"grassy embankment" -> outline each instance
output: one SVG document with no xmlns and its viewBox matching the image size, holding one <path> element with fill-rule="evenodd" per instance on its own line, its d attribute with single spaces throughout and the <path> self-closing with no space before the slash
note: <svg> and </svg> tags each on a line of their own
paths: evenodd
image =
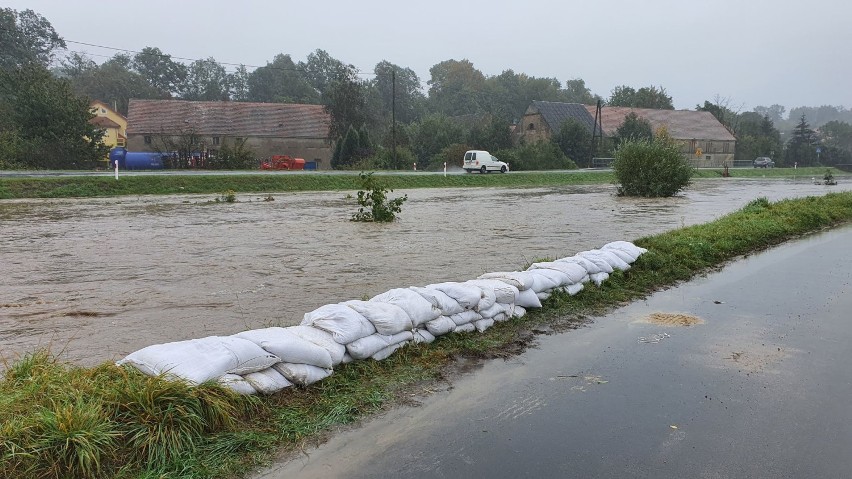
<svg viewBox="0 0 852 479">
<path fill-rule="evenodd" d="M 216 175 L 203 175 L 147 174 L 135 172 L 121 176 L 118 181 L 109 173 L 96 176 L 30 177 L 0 178 L 0 199 L 80 197 L 97 197 L 131 195 L 204 194 L 215 194 L 230 190 L 240 193 L 272 193 L 306 191 L 358 190 L 361 185 L 356 174 L 323 174 L 319 172 Z M 396 174 L 389 172 L 377 177 L 390 189 L 466 187 L 528 187 L 588 184 L 608 184 L 614 181 L 613 173 L 602 171 L 581 171 L 577 172 L 513 172 L 509 174 L 456 174 L 445 176 L 437 174 Z M 771 169 L 730 169 L 730 175 L 735 178 L 822 178 L 827 168 Z M 722 170 L 704 169 L 696 171 L 695 179 L 721 178 Z M 832 168 L 832 174 L 836 177 L 848 174 Z"/>
<path fill-rule="evenodd" d="M 429 382 L 442 379 L 455 358 L 504 356 L 516 353 L 527 344 L 535 327 L 543 325 L 570 327 L 588 317 L 700 274 L 735 258 L 805 234 L 852 221 L 852 192 L 771 203 L 763 199 L 755 200 L 741 210 L 707 224 L 684 228 L 635 241 L 650 250 L 628 272 L 615 274 L 600 288 L 589 287 L 577 296 L 553 295 L 541 310 L 533 311 L 523 318 L 500 323 L 485 333 L 446 334 L 431 345 L 406 346 L 385 361 L 361 361 L 337 367 L 332 376 L 307 388 L 290 388 L 270 397 L 239 397 L 209 385 L 193 388 L 106 364 L 90 369 L 59 363 L 47 352 L 36 352 L 9 365 L 0 383 L 0 477 L 233 477 L 269 457 L 279 447 L 296 451 L 303 443 L 319 440 L 334 426 L 351 423 L 428 388 Z"/>
</svg>

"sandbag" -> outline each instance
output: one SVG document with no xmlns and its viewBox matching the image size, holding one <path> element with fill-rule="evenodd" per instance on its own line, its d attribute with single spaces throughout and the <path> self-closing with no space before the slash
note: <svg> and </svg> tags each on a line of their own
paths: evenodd
<svg viewBox="0 0 852 479">
<path fill-rule="evenodd" d="M 333 364 L 330 353 L 324 348 L 308 340 L 302 338 L 286 328 L 278 327 L 266 328 L 246 331 L 233 335 L 234 336 L 251 341 L 279 358 L 283 362 L 303 363 L 325 368 L 331 368 Z"/>
<path fill-rule="evenodd" d="M 483 318 L 479 313 L 475 311 L 470 310 L 467 311 L 449 316 L 449 317 L 457 326 L 456 330 L 458 330 L 458 327 L 472 322 Z"/>
<path fill-rule="evenodd" d="M 513 309 L 512 314 L 511 312 L 511 317 L 520 318 L 522 318 L 526 313 L 526 309 L 523 307 L 516 304 Z"/>
<path fill-rule="evenodd" d="M 386 359 L 388 357 L 396 351 L 403 346 L 409 342 L 405 341 L 403 342 L 390 345 L 371 356 L 371 358 L 378 361 Z"/>
<path fill-rule="evenodd" d="M 593 274 L 602 272 L 603 270 L 593 262 L 587 259 L 580 256 L 572 256 L 570 257 L 562 258 L 555 261 L 558 262 L 564 262 L 577 264 L 582 267 L 586 270 L 588 274 Z"/>
<path fill-rule="evenodd" d="M 614 254 L 620 258 L 623 261 L 628 264 L 634 262 L 636 258 L 627 252 L 622 250 L 616 249 L 609 249 L 600 251 L 605 251 L 609 253 Z"/>
<path fill-rule="evenodd" d="M 590 274 L 590 277 L 596 286 L 600 287 L 603 281 L 605 281 L 609 278 L 609 274 L 604 272 L 594 274 Z"/>
<path fill-rule="evenodd" d="M 472 323 L 477 331 L 482 332 L 486 331 L 488 329 L 493 326 L 495 322 L 493 318 L 486 318 L 479 320 Z"/>
<path fill-rule="evenodd" d="M 539 293 L 536 293 L 536 295 L 540 301 L 544 301 L 548 299 L 552 294 L 551 292 L 543 292 Z"/>
<path fill-rule="evenodd" d="M 613 270 L 618 270 L 625 271 L 630 269 L 630 265 L 622 260 L 611 251 L 597 250 L 588 250 L 577 254 L 579 255 L 592 260 L 592 256 L 603 259 L 605 261 L 610 265 Z M 611 271 L 606 271 L 607 273 L 611 273 Z"/>
<path fill-rule="evenodd" d="M 418 329 L 413 330 L 413 335 L 412 342 L 416 344 L 423 343 L 429 344 L 435 341 L 436 337 L 429 331 L 425 329 Z"/>
<path fill-rule="evenodd" d="M 525 272 L 493 272 L 491 273 L 486 273 L 478 277 L 478 279 L 493 279 L 504 282 L 516 287 L 520 291 L 526 290 L 532 288 L 533 278 Z"/>
<path fill-rule="evenodd" d="M 626 252 L 632 256 L 633 256 L 634 260 L 643 254 L 647 252 L 647 249 L 637 246 L 631 242 L 625 241 L 615 241 L 605 244 L 601 249 L 605 250 L 608 249 L 617 249 Z"/>
<path fill-rule="evenodd" d="M 226 374 L 244 374 L 265 369 L 281 359 L 248 340 L 234 337 L 211 336 L 203 338 L 148 346 L 129 355 L 115 364 L 121 365 L 128 364 L 148 375 L 155 376 L 163 375 L 187 381 L 193 384 L 198 384 L 221 377 Z"/>
<path fill-rule="evenodd" d="M 403 288 L 396 288 L 375 296 L 369 300 L 372 302 L 379 302 L 397 305 L 406 312 L 411 319 L 412 323 L 416 327 L 440 316 L 442 311 L 436 307 L 421 295 L 411 289 Z"/>
<path fill-rule="evenodd" d="M 456 327 L 456 323 L 448 316 L 440 316 L 440 317 L 430 321 L 425 324 L 427 330 L 434 336 L 440 336 L 453 331 Z"/>
<path fill-rule="evenodd" d="M 534 276 L 535 281 L 532 289 L 538 293 L 543 292 L 569 284 L 571 284 L 571 281 L 567 274 L 551 269 L 532 269 L 527 271 Z"/>
<path fill-rule="evenodd" d="M 413 339 L 413 332 L 409 330 L 392 335 L 385 335 L 377 333 L 355 341 L 346 346 L 348 352 L 353 358 L 362 360 L 370 357 L 388 346 Z"/>
<path fill-rule="evenodd" d="M 218 378 L 217 382 L 223 387 L 242 395 L 253 395 L 257 394 L 256 389 L 246 380 L 242 376 L 235 374 L 227 374 Z"/>
<path fill-rule="evenodd" d="M 501 303 L 495 303 L 491 307 L 484 310 L 479 311 L 479 315 L 480 314 L 484 320 L 484 318 L 492 318 L 496 315 L 505 312 L 508 305 Z"/>
<path fill-rule="evenodd" d="M 505 312 L 503 312 L 498 314 L 491 318 L 495 323 L 509 320 L 511 316 Z"/>
<path fill-rule="evenodd" d="M 293 383 L 291 382 L 273 367 L 271 367 L 264 370 L 244 375 L 243 377 L 258 393 L 268 395 L 279 391 L 285 388 L 293 386 Z"/>
<path fill-rule="evenodd" d="M 611 273 L 614 271 L 612 266 L 609 261 L 605 258 L 591 252 L 587 251 L 576 254 L 578 255 L 575 255 L 584 258 L 592 262 L 597 266 L 600 271 L 599 272 Z"/>
<path fill-rule="evenodd" d="M 378 334 L 387 335 L 392 335 L 404 331 L 413 329 L 414 326 L 411 318 L 403 309 L 396 305 L 388 303 L 368 301 L 353 300 L 342 303 L 358 312 L 370 321 L 374 326 Z"/>
<path fill-rule="evenodd" d="M 339 343 L 344 345 L 361 338 L 375 333 L 376 329 L 364 316 L 344 304 L 329 304 L 320 307 L 311 312 L 305 314 L 301 325 L 311 326 L 331 333 L 334 340 Z M 303 362 L 301 361 L 289 361 L 293 362 Z"/>
<path fill-rule="evenodd" d="M 465 309 L 474 309 L 478 304 L 482 298 L 482 290 L 478 287 L 462 283 L 452 282 L 444 282 L 435 284 L 427 285 L 426 288 L 435 289 L 440 290 L 455 300 Z"/>
<path fill-rule="evenodd" d="M 285 377 L 290 382 L 297 385 L 306 386 L 323 379 L 331 375 L 333 371 L 330 369 L 321 368 L 305 364 L 285 363 L 277 363 L 272 367 Z"/>
<path fill-rule="evenodd" d="M 515 301 L 515 306 L 521 306 L 525 308 L 541 308 L 542 305 L 534 290 L 529 289 L 527 290 L 520 291 Z"/>
<path fill-rule="evenodd" d="M 315 344 L 327 350 L 332 358 L 332 366 L 340 364 L 346 351 L 345 346 L 335 341 L 332 334 L 323 330 L 309 326 L 298 325 L 285 328 L 298 336 Z"/>
<path fill-rule="evenodd" d="M 482 288 L 490 288 L 494 292 L 497 303 L 504 303 L 506 304 L 514 302 L 515 298 L 519 292 L 518 288 L 505 282 L 495 279 L 477 279 L 467 281 L 466 284 L 473 284 Z"/>
<path fill-rule="evenodd" d="M 454 332 L 458 333 L 473 332 L 477 330 L 474 324 L 471 322 L 472 323 L 468 323 L 461 325 L 457 326 Z"/>
<path fill-rule="evenodd" d="M 440 310 L 442 315 L 449 316 L 449 315 L 459 313 L 465 310 L 456 300 L 452 298 L 442 291 L 431 288 L 411 287 L 410 289 L 418 293 L 437 308 Z"/>
<path fill-rule="evenodd" d="M 542 262 L 534 263 L 530 266 L 530 270 L 537 269 L 549 269 L 556 270 L 563 273 L 568 276 L 570 283 L 581 283 L 586 277 L 588 273 L 585 268 L 575 263 L 553 261 L 555 262 Z"/>
<path fill-rule="evenodd" d="M 584 289 L 584 285 L 581 283 L 577 283 L 563 287 L 563 290 L 567 293 L 572 296 L 575 295 Z"/>
</svg>

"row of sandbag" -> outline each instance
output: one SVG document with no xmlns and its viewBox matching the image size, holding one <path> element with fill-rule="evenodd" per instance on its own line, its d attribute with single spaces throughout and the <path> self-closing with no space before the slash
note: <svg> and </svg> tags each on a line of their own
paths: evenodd
<svg viewBox="0 0 852 479">
<path fill-rule="evenodd" d="M 270 394 L 294 384 L 307 385 L 329 376 L 337 364 L 366 359 L 382 360 L 409 342 L 431 343 L 438 336 L 454 332 L 485 331 L 495 323 L 524 315 L 527 308 L 536 308 L 557 289 L 575 295 L 589 283 L 599 285 L 615 270 L 626 270 L 645 250 L 625 241 L 615 241 L 602 247 L 550 262 L 534 263 L 525 271 L 487 273 L 474 280 L 431 284 L 424 287 L 396 288 L 364 301 L 358 300 L 326 305 L 306 314 L 299 326 L 256 329 L 225 337 L 217 336 L 150 346 L 130 354 L 117 364 L 130 364 L 148 375 L 164 375 L 197 384 L 214 380 L 242 394 Z"/>
</svg>

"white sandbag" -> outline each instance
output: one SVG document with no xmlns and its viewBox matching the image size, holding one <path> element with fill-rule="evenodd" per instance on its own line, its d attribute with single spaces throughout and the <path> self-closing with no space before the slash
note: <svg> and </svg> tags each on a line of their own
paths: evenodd
<svg viewBox="0 0 852 479">
<path fill-rule="evenodd" d="M 572 256 L 570 257 L 562 258 L 555 261 L 558 262 L 564 262 L 577 264 L 582 267 L 586 270 L 588 274 L 593 274 L 602 272 L 603 270 L 593 262 L 587 259 L 580 256 Z"/>
<path fill-rule="evenodd" d="M 416 344 L 423 343 L 429 344 L 435 341 L 436 337 L 429 331 L 425 329 L 418 328 L 413 331 L 413 335 L 412 342 Z M 453 327 L 455 326 L 453 322 Z"/>
<path fill-rule="evenodd" d="M 253 395 L 257 394 L 256 389 L 246 380 L 242 376 L 235 374 L 227 374 L 218 378 L 217 382 L 223 387 L 242 395 Z"/>
<path fill-rule="evenodd" d="M 496 315 L 505 312 L 507 305 L 502 303 L 495 303 L 491 307 L 484 310 L 480 310 L 479 313 L 483 318 L 492 318 Z"/>
<path fill-rule="evenodd" d="M 211 337 L 148 346 L 129 355 L 115 364 L 119 365 L 128 364 L 151 376 L 165 375 L 197 384 L 216 379 L 226 374 L 243 374 L 262 370 L 281 360 L 249 340 L 233 337 L 209 336 Z"/>
<path fill-rule="evenodd" d="M 298 325 L 285 328 L 298 336 L 315 344 L 327 350 L 332 358 L 332 365 L 340 364 L 346 351 L 345 346 L 335 341 L 332 334 L 323 330 L 309 326 Z"/>
<path fill-rule="evenodd" d="M 393 304 L 403 309 L 411 319 L 412 323 L 416 327 L 440 316 L 442 311 L 436 307 L 421 295 L 411 289 L 403 288 L 396 288 L 375 296 L 369 300 L 372 302 L 379 302 Z"/>
<path fill-rule="evenodd" d="M 474 323 L 470 322 L 472 323 L 467 323 L 456 327 L 455 331 L 453 332 L 459 333 L 472 332 L 476 331 L 476 327 L 475 327 Z"/>
<path fill-rule="evenodd" d="M 540 301 L 544 301 L 548 299 L 551 295 L 553 293 L 549 292 L 542 292 L 540 293 L 536 293 L 536 295 Z"/>
<path fill-rule="evenodd" d="M 355 341 L 346 346 L 348 353 L 354 358 L 360 360 L 367 359 L 383 349 L 391 345 L 410 340 L 413 338 L 413 332 L 409 330 L 392 335 L 385 335 L 377 333 Z"/>
<path fill-rule="evenodd" d="M 559 271 L 551 269 L 532 269 L 527 271 L 535 277 L 535 281 L 532 289 L 538 293 L 547 291 L 572 283 L 568 275 Z"/>
<path fill-rule="evenodd" d="M 490 285 L 484 284 L 477 284 L 471 281 L 468 281 L 463 284 L 473 286 L 481 291 L 479 303 L 474 307 L 474 310 L 478 311 L 489 308 L 496 302 L 496 294 L 494 290 Z"/>
<path fill-rule="evenodd" d="M 594 274 L 590 274 L 590 277 L 596 286 L 600 287 L 603 281 L 605 281 L 609 278 L 609 274 L 604 272 Z"/>
<path fill-rule="evenodd" d="M 495 323 L 509 320 L 511 317 L 508 313 L 504 312 L 498 314 L 491 318 Z"/>
<path fill-rule="evenodd" d="M 457 325 L 456 331 L 459 326 L 464 325 L 483 318 L 477 311 L 468 310 L 461 313 L 455 314 L 448 317 Z"/>
<path fill-rule="evenodd" d="M 330 353 L 324 348 L 308 340 L 301 338 L 286 328 L 278 327 L 266 328 L 246 331 L 233 335 L 237 337 L 251 341 L 276 356 L 283 362 L 303 363 L 325 368 L 331 368 L 333 364 Z"/>
<path fill-rule="evenodd" d="M 572 296 L 575 295 L 584 289 L 584 285 L 581 283 L 577 283 L 563 287 L 563 290 L 567 293 Z"/>
<path fill-rule="evenodd" d="M 514 302 L 515 298 L 519 292 L 518 288 L 505 282 L 495 279 L 477 279 L 467 281 L 466 284 L 473 284 L 484 289 L 489 288 L 494 292 L 497 303 L 504 303 L 506 304 Z"/>
<path fill-rule="evenodd" d="M 620 258 L 623 261 L 628 264 L 629 264 L 635 261 L 635 257 L 625 251 L 617 249 L 608 249 L 600 251 L 605 251 L 609 253 L 614 254 Z"/>
<path fill-rule="evenodd" d="M 301 325 L 311 326 L 331 333 L 335 341 L 344 345 L 361 338 L 375 333 L 376 329 L 365 317 L 353 309 L 343 304 L 329 304 L 320 307 L 311 312 L 305 314 Z M 288 361 L 297 363 L 303 361 Z"/>
<path fill-rule="evenodd" d="M 277 363 L 272 367 L 292 383 L 297 385 L 306 386 L 321 380 L 331 375 L 333 371 L 330 369 L 321 368 L 305 364 L 285 363 Z"/>
<path fill-rule="evenodd" d="M 482 332 L 486 331 L 488 329 L 493 326 L 495 322 L 493 318 L 486 318 L 479 320 L 472 323 L 477 331 Z"/>
<path fill-rule="evenodd" d="M 403 309 L 396 305 L 388 303 L 368 301 L 353 300 L 342 303 L 358 312 L 370 321 L 374 326 L 378 334 L 387 335 L 392 335 L 404 331 L 413 329 L 414 325 L 410 317 Z"/>
<path fill-rule="evenodd" d="M 609 261 L 605 258 L 593 253 L 589 251 L 577 253 L 576 257 L 577 256 L 584 258 L 592 262 L 599 268 L 600 272 L 611 273 L 614 271 L 612 266 Z M 592 274 L 590 271 L 590 275 Z"/>
<path fill-rule="evenodd" d="M 404 340 L 404 342 L 393 344 L 383 349 L 371 356 L 371 358 L 378 361 L 386 359 L 388 357 L 396 351 L 403 346 L 409 342 Z"/>
<path fill-rule="evenodd" d="M 521 318 L 526 315 L 526 309 L 523 307 L 516 304 L 513 309 L 512 314 L 511 312 L 511 317 L 520 318 Z"/>
<path fill-rule="evenodd" d="M 525 308 L 541 308 L 542 306 L 540 300 L 537 296 L 535 291 L 531 289 L 520 291 L 515 301 L 515 306 L 521 306 Z"/>
<path fill-rule="evenodd" d="M 615 270 L 627 271 L 631 266 L 625 262 L 611 251 L 603 250 L 588 250 L 577 254 L 590 259 L 592 255 L 604 260 Z M 608 271 L 606 272 L 610 273 L 612 272 Z"/>
<path fill-rule="evenodd" d="M 243 377 L 258 393 L 267 395 L 272 394 L 293 385 L 290 381 L 273 367 L 264 370 L 244 375 Z"/>
<path fill-rule="evenodd" d="M 643 254 L 647 252 L 647 249 L 637 246 L 631 242 L 625 241 L 616 241 L 605 244 L 601 249 L 617 249 L 628 253 L 633 256 L 634 260 Z"/>
<path fill-rule="evenodd" d="M 449 315 L 459 313 L 465 310 L 456 300 L 452 298 L 442 291 L 431 288 L 411 287 L 410 289 L 418 293 L 440 310 L 442 315 L 449 316 Z"/>
<path fill-rule="evenodd" d="M 347 364 L 356 361 L 352 356 L 347 353 L 349 352 L 345 353 L 341 362 L 343 364 Z"/>
<path fill-rule="evenodd" d="M 478 279 L 493 279 L 504 282 L 513 286 L 520 290 L 525 290 L 531 288 L 533 280 L 526 272 L 494 272 L 490 273 L 486 273 L 478 277 Z"/>
<path fill-rule="evenodd" d="M 427 330 L 434 336 L 440 336 L 453 331 L 456 327 L 456 323 L 448 316 L 440 316 L 440 317 L 426 323 L 425 325 Z"/>
<path fill-rule="evenodd" d="M 559 271 L 567 275 L 571 283 L 581 283 L 588 274 L 585 268 L 575 263 L 553 261 L 555 262 L 545 262 L 533 263 L 530 267 L 531 270 L 536 269 L 550 269 Z"/>
<path fill-rule="evenodd" d="M 482 290 L 476 286 L 455 282 L 446 282 L 427 285 L 426 288 L 435 289 L 443 292 L 456 301 L 465 309 L 474 309 L 478 304 L 482 296 Z"/>
</svg>

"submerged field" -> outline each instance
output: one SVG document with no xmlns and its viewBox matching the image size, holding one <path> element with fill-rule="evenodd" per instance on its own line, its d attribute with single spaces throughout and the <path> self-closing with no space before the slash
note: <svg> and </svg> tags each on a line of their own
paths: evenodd
<svg viewBox="0 0 852 479">
<path fill-rule="evenodd" d="M 319 441 L 335 426 L 348 424 L 428 390 L 430 383 L 447 378 L 460 358 L 473 359 L 509 356 L 526 347 L 538 327 L 569 328 L 619 305 L 690 278 L 734 259 L 796 237 L 852 221 L 852 193 L 847 192 L 774 202 L 762 198 L 753 201 L 740 210 L 708 223 L 682 228 L 634 241 L 649 250 L 627 272 L 615 274 L 600 288 L 589 288 L 576 296 L 553 295 L 541 310 L 496 326 L 484 333 L 442 335 L 434 344 L 405 347 L 385 361 L 361 361 L 337 367 L 332 376 L 307 388 L 290 388 L 276 395 L 261 398 L 235 396 L 213 385 L 192 388 L 105 363 L 92 369 L 59 362 L 49 351 L 38 351 L 7 366 L 0 387 L 0 477 L 231 477 L 245 474 L 280 448 L 293 451 L 306 442 Z M 514 175 L 485 175 L 481 181 Z"/>
</svg>

